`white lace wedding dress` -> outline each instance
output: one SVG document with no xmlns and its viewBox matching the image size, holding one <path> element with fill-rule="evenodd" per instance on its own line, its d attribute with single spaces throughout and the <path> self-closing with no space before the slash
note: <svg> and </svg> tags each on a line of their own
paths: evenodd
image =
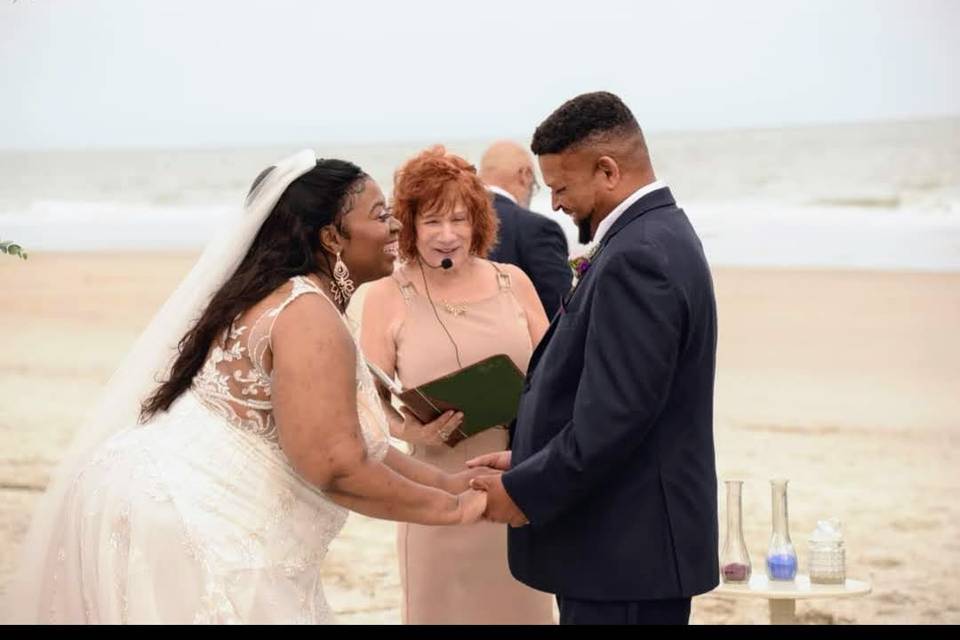
<svg viewBox="0 0 960 640">
<path fill-rule="evenodd" d="M 333 621 L 320 580 L 320 567 L 330 543 L 342 528 L 349 513 L 295 474 L 279 446 L 271 409 L 271 331 L 276 318 L 300 295 L 325 295 L 306 277 L 295 277 L 266 300 L 266 310 L 247 326 L 230 326 L 211 350 L 191 389 L 145 425 L 131 426 L 106 441 L 75 478 L 64 505 L 41 584 L 41 621 L 56 623 L 320 623 Z M 387 424 L 361 353 L 357 348 L 357 400 L 361 425 L 370 455 L 380 460 L 388 450 Z"/>
</svg>

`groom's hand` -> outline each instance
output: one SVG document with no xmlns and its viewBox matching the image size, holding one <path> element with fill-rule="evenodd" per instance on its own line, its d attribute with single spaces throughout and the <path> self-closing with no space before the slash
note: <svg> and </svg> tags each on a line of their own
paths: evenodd
<svg viewBox="0 0 960 640">
<path fill-rule="evenodd" d="M 486 454 L 474 458 L 467 461 L 466 464 L 469 467 L 478 467 L 483 466 L 488 467 L 502 471 L 506 471 L 510 469 L 511 465 L 511 457 L 512 452 L 508 450 Z"/>
<path fill-rule="evenodd" d="M 506 491 L 503 485 L 501 475 L 487 475 L 475 478 L 470 481 L 470 486 L 474 489 L 484 490 L 487 494 L 487 505 L 483 516 L 490 521 L 508 524 L 513 527 L 518 527 L 528 524 L 528 520 Z"/>
<path fill-rule="evenodd" d="M 440 487 L 448 492 L 456 495 L 468 490 L 470 487 L 470 481 L 474 478 L 487 475 L 496 475 L 503 472 L 487 467 L 474 467 L 465 469 L 459 472 L 450 474 L 444 473 Z"/>
</svg>

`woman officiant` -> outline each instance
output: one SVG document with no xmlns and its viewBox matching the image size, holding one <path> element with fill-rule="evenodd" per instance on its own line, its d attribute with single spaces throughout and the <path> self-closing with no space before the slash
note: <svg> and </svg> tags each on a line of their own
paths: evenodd
<svg viewBox="0 0 960 640">
<path fill-rule="evenodd" d="M 497 222 L 490 195 L 469 163 L 439 146 L 426 150 L 407 162 L 395 175 L 393 213 L 403 225 L 398 241 L 402 264 L 391 276 L 373 283 L 365 301 L 360 341 L 366 358 L 390 376 L 396 375 L 405 388 L 412 388 L 497 354 L 505 354 L 524 372 L 533 350 L 549 324 L 532 282 L 518 267 L 484 259 L 496 240 Z M 398 547 L 403 595 L 403 622 L 409 624 L 552 624 L 552 597 L 521 584 L 509 574 L 506 552 L 506 534 L 502 525 L 484 522 L 468 526 L 436 528 L 402 524 L 398 526 Z M 397 414 L 385 393 L 383 400 L 392 435 L 409 443 L 412 457 L 451 472 L 461 471 L 469 458 L 508 448 L 508 432 L 504 426 L 483 431 L 448 447 L 444 441 L 459 424 L 461 415 L 445 424 L 423 426 L 411 413 Z"/>
</svg>

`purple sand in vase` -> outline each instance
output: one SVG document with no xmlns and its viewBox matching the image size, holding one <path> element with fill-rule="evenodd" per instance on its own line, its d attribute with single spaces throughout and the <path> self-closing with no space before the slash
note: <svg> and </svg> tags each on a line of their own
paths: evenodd
<svg viewBox="0 0 960 640">
<path fill-rule="evenodd" d="M 722 566 L 722 573 L 725 581 L 732 582 L 744 582 L 750 577 L 750 566 L 740 563 L 732 562 Z"/>
<path fill-rule="evenodd" d="M 749 581 L 751 574 L 751 564 L 744 540 L 742 528 L 742 480 L 724 480 L 726 487 L 726 506 L 727 510 L 725 539 L 720 554 L 721 575 L 724 582 L 731 583 L 743 583 Z"/>
<path fill-rule="evenodd" d="M 797 560 L 795 556 L 788 554 L 775 554 L 767 557 L 767 564 L 769 576 L 775 580 L 794 580 L 797 570 Z"/>
</svg>

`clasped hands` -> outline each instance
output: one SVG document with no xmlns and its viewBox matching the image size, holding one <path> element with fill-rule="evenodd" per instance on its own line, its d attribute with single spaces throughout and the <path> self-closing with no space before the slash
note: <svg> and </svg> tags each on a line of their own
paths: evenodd
<svg viewBox="0 0 960 640">
<path fill-rule="evenodd" d="M 467 499 L 482 500 L 483 510 L 477 516 L 489 521 L 507 524 L 513 527 L 519 527 L 529 523 L 527 518 L 505 490 L 502 481 L 502 473 L 510 468 L 511 460 L 511 451 L 502 451 L 479 456 L 467 461 L 467 469 L 452 476 L 459 482 L 465 482 L 465 486 L 470 488 Z M 480 505 L 472 505 L 478 511 Z"/>
<path fill-rule="evenodd" d="M 489 521 L 508 524 L 517 527 L 527 524 L 528 520 L 504 489 L 500 476 L 511 466 L 511 451 L 502 451 L 479 456 L 467 461 L 467 469 L 447 476 L 445 489 L 458 496 L 460 511 L 460 523 L 472 523 L 482 518 Z M 424 424 L 406 407 L 401 407 L 403 421 L 394 435 L 409 442 L 419 444 L 442 445 L 452 432 L 463 423 L 463 412 L 447 411 L 430 423 Z"/>
</svg>

